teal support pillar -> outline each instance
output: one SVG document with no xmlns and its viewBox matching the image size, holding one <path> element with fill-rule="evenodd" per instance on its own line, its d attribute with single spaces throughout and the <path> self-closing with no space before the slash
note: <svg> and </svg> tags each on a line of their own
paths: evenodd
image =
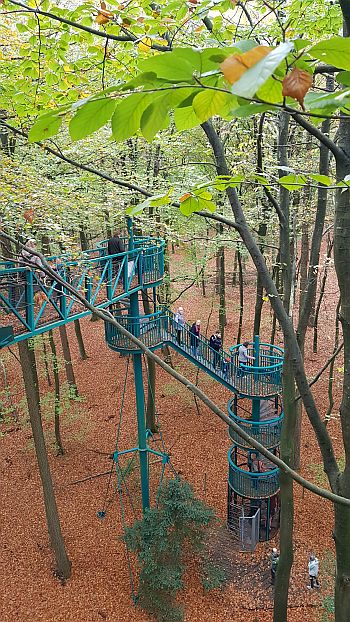
<svg viewBox="0 0 350 622">
<path fill-rule="evenodd" d="M 133 353 L 133 359 L 134 377 L 135 385 L 137 414 L 138 436 L 138 441 L 140 469 L 142 505 L 144 511 L 150 506 L 149 483 L 148 460 L 147 441 L 145 419 L 144 391 L 142 369 L 142 357 L 141 353 Z M 130 294 L 130 302 L 129 313 L 130 317 L 134 318 L 132 326 L 132 332 L 137 338 L 140 334 L 138 293 Z M 128 247 L 130 251 L 134 249 L 134 240 L 132 223 L 132 219 L 128 217 L 127 222 L 129 241 Z"/>
<path fill-rule="evenodd" d="M 260 345 L 259 336 L 255 334 L 254 338 L 253 347 L 254 367 L 259 368 L 260 359 L 259 355 L 260 349 Z M 260 399 L 255 397 L 252 401 L 252 421 L 260 421 Z M 259 373 L 258 368 L 253 375 L 255 385 L 258 386 L 259 380 Z"/>
</svg>

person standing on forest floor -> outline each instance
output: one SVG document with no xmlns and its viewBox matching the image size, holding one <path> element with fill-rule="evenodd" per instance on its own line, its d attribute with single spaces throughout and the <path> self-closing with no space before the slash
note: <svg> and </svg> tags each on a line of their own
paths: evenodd
<svg viewBox="0 0 350 622">
<path fill-rule="evenodd" d="M 315 586 L 319 590 L 320 586 L 318 579 L 319 565 L 319 561 L 317 557 L 312 553 L 309 558 L 308 564 L 308 568 L 310 583 L 306 588 L 312 590 Z"/>
<path fill-rule="evenodd" d="M 279 559 L 279 553 L 277 549 L 278 548 L 273 548 L 270 557 L 270 562 L 271 580 L 271 584 L 274 585 L 275 583 L 276 572 L 277 570 Z"/>
<path fill-rule="evenodd" d="M 192 351 L 193 358 L 197 358 L 198 354 L 199 342 L 200 328 L 201 322 L 200 320 L 196 320 L 192 325 L 190 329 L 190 343 Z"/>
<path fill-rule="evenodd" d="M 185 324 L 185 320 L 184 311 L 183 307 L 179 307 L 175 315 L 174 319 L 176 331 L 176 337 L 178 345 L 181 346 L 182 342 L 182 337 L 183 331 Z"/>
<path fill-rule="evenodd" d="M 222 348 L 222 343 L 221 334 L 218 330 L 210 337 L 209 344 L 213 351 L 213 365 L 214 369 L 219 366 L 220 362 L 220 351 Z"/>
<path fill-rule="evenodd" d="M 249 360 L 253 361 L 255 360 L 253 356 L 248 355 L 248 351 L 247 349 L 249 345 L 249 341 L 245 341 L 239 346 L 238 351 L 238 366 L 239 368 L 237 373 L 237 377 L 243 377 L 244 373 L 244 366 L 247 365 L 247 364 Z"/>
</svg>

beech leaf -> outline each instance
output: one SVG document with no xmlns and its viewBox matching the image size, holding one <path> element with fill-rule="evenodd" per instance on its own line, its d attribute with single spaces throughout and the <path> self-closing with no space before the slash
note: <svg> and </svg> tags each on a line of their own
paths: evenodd
<svg viewBox="0 0 350 622">
<path fill-rule="evenodd" d="M 225 78 L 230 84 L 234 84 L 247 70 L 271 52 L 272 48 L 267 46 L 257 46 L 242 54 L 235 54 L 228 57 L 221 63 L 220 68 Z"/>
<path fill-rule="evenodd" d="M 297 100 L 303 109 L 304 111 L 304 97 L 311 87 L 313 80 L 312 75 L 305 71 L 294 67 L 292 71 L 284 77 L 282 84 L 283 87 L 282 94 L 285 97 L 290 97 Z"/>
</svg>

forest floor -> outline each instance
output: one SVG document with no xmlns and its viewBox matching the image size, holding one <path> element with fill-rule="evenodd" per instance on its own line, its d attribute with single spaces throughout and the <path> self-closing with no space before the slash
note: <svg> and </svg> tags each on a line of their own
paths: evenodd
<svg viewBox="0 0 350 622">
<path fill-rule="evenodd" d="M 73 564 L 71 579 L 64 585 L 54 578 L 41 490 L 30 428 L 25 411 L 20 365 L 9 351 L 2 354 L 5 361 L 13 399 L 21 413 L 20 422 L 3 424 L 0 444 L 1 480 L 0 617 L 1 622 L 97 622 L 106 621 L 146 622 L 152 619 L 133 605 L 124 545 L 121 539 L 123 530 L 118 496 L 113 493 L 115 478 L 108 489 L 108 475 L 74 484 L 73 482 L 110 470 L 112 465 L 106 454 L 114 451 L 127 359 L 107 349 L 102 322 L 85 319 L 81 323 L 89 360 L 80 361 L 72 323 L 67 326 L 81 401 L 64 400 L 62 418 L 62 436 L 65 449 L 65 456 L 55 457 L 53 441 L 53 389 L 46 383 L 43 357 L 39 360 L 44 423 L 57 499 L 66 546 Z M 197 495 L 214 508 L 221 521 L 225 521 L 227 497 L 227 453 L 230 443 L 225 425 L 201 403 L 197 408 L 192 395 L 159 368 L 157 382 L 157 405 L 164 442 L 174 467 L 192 484 Z M 179 599 L 185 606 L 185 622 L 227 622 L 272 622 L 273 594 L 269 579 L 269 554 L 272 546 L 279 546 L 278 537 L 274 542 L 258 544 L 255 554 L 238 552 L 222 527 L 213 546 L 225 560 L 229 579 L 223 588 L 207 593 L 202 588 L 193 563 L 186 574 L 186 587 Z M 292 571 L 289 621 L 326 622 L 332 587 L 334 568 L 334 549 L 332 537 L 332 508 L 330 503 L 295 485 L 295 560 Z M 306 357 L 308 374 L 311 379 L 333 352 L 334 312 L 337 301 L 335 280 L 331 273 L 321 310 L 318 354 L 312 354 L 310 329 Z M 202 331 L 210 333 L 217 328 L 218 303 L 211 284 L 207 282 L 207 297 L 203 298 L 199 288 L 191 287 L 173 306 L 184 306 L 187 321 L 202 320 Z M 302 474 L 323 486 L 327 486 L 314 434 L 304 414 L 302 430 Z M 127 397 L 125 401 L 119 447 L 134 447 L 136 436 L 135 404 L 132 370 L 126 379 Z M 237 331 L 238 289 L 227 285 L 228 324 L 225 333 L 225 348 L 235 343 Z M 224 411 L 230 395 L 229 391 L 199 371 L 198 384 Z M 246 335 L 251 337 L 255 300 L 254 281 L 246 277 L 243 327 Z M 312 550 L 320 559 L 321 591 L 311 593 L 305 588 L 308 582 L 307 559 Z M 315 385 L 314 394 L 322 414 L 327 410 L 328 372 Z M 192 381 L 196 380 L 197 370 L 178 354 L 172 353 L 173 364 Z M 268 303 L 264 303 L 261 337 L 269 341 L 271 314 Z M 133 501 L 139 506 L 139 484 L 136 468 L 129 477 L 128 484 Z M 329 430 L 337 448 L 341 441 L 339 417 L 334 416 L 329 423 Z M 342 361 L 340 357 L 335 366 L 335 396 L 339 399 Z M 183 255 L 171 258 L 173 272 L 184 272 Z M 152 479 L 155 487 L 160 468 L 159 463 L 152 465 Z M 97 511 L 105 509 L 106 499 L 110 500 L 104 520 L 97 519 Z M 174 291 L 179 293 L 187 284 L 178 282 Z M 38 354 L 42 353 L 42 344 L 39 339 Z M 126 516 L 130 519 L 130 508 L 126 506 Z"/>
</svg>

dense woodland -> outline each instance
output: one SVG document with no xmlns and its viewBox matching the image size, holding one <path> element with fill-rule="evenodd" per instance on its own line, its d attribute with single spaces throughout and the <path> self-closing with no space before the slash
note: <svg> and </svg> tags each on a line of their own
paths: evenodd
<svg viewBox="0 0 350 622">
<path fill-rule="evenodd" d="M 151 508 L 142 514 L 138 463 L 127 457 L 114 473 L 113 452 L 137 444 L 135 390 L 130 359 L 106 348 L 103 323 L 121 327 L 109 312 L 72 284 L 69 294 L 86 316 L 0 350 L 0 436 L 2 483 L 2 621 L 27 620 L 148 620 L 223 621 L 231 618 L 256 622 L 349 622 L 350 613 L 350 1 L 180 0 L 94 3 L 0 0 L 0 218 L 0 327 L 8 324 L 1 271 L 17 265 L 28 239 L 35 239 L 44 277 L 52 278 L 53 255 L 84 265 L 88 252 L 115 234 L 160 238 L 165 247 L 164 277 L 157 291 L 157 303 L 176 311 L 181 304 L 189 324 L 200 318 L 203 336 L 221 331 L 224 350 L 260 334 L 261 341 L 284 348 L 282 391 L 284 415 L 279 455 L 263 447 L 260 452 L 279 469 L 281 511 L 279 532 L 271 542 L 259 543 L 254 553 L 239 553 L 225 531 L 227 483 L 227 403 L 230 391 L 167 347 L 154 351 L 142 349 L 147 424 L 154 452 L 151 483 Z M 319 557 L 321 590 L 307 590 L 307 558 L 313 551 Z M 280 553 L 274 587 L 269 584 L 269 557 L 273 545 Z M 152 312 L 146 295 L 139 299 L 145 314 Z M 164 446 L 171 462 L 162 465 Z"/>
</svg>

